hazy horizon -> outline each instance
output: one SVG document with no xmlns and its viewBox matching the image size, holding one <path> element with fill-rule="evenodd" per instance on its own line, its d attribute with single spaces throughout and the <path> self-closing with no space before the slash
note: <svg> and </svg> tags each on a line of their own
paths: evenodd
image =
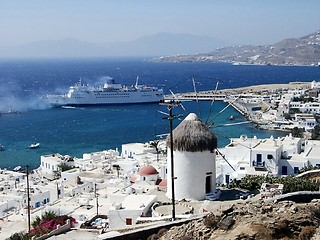
<svg viewBox="0 0 320 240">
<path fill-rule="evenodd" d="M 103 0 L 90 1 L 84 0 L 68 1 L 31 0 L 27 1 L 19 0 L 15 1 L 1 0 L 0 15 L 0 46 L 18 46 L 40 41 L 57 40 L 71 38 L 92 43 L 108 43 L 133 41 L 143 37 L 154 35 L 159 33 L 188 34 L 199 36 L 206 36 L 223 41 L 229 44 L 250 44 L 257 45 L 274 43 L 287 38 L 300 37 L 320 29 L 319 25 L 320 19 L 320 1 L 316 0 L 303 1 L 293 0 L 281 0 L 259 1 L 249 0 L 237 1 L 233 0 L 227 1 L 217 0 L 189 1 L 175 0 L 158 2 L 154 1 L 140 0 L 133 1 Z"/>
</svg>

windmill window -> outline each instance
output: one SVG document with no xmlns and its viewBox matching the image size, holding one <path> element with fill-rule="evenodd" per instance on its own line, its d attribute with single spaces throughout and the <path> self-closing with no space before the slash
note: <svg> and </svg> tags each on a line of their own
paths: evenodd
<svg viewBox="0 0 320 240">
<path fill-rule="evenodd" d="M 126 218 L 126 225 L 132 225 L 132 218 Z"/>
</svg>

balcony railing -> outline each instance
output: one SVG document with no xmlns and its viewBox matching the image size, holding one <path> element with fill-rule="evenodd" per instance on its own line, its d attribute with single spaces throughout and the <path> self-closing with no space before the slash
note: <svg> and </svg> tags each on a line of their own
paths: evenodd
<svg viewBox="0 0 320 240">
<path fill-rule="evenodd" d="M 253 167 L 255 167 L 257 169 L 266 169 L 265 161 L 260 161 L 262 162 L 258 161 L 260 162 L 254 161 L 252 163 Z"/>
</svg>

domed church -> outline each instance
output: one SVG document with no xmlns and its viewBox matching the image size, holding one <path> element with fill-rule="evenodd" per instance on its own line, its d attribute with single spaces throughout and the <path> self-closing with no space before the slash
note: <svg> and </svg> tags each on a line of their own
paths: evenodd
<svg viewBox="0 0 320 240">
<path fill-rule="evenodd" d="M 216 177 L 215 150 L 217 146 L 217 140 L 215 136 L 201 120 L 194 113 L 190 113 L 173 131 L 173 149 L 174 171 L 174 185 L 175 199 L 180 200 L 184 199 L 189 200 L 202 200 L 206 199 L 206 196 L 216 191 Z M 167 138 L 166 143 L 168 149 L 167 164 L 167 197 L 172 199 L 171 158 L 171 147 L 170 134 Z"/>
</svg>

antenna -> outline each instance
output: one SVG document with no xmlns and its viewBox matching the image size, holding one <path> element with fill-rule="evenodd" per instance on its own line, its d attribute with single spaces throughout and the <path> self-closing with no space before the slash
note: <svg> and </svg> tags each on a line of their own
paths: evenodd
<svg viewBox="0 0 320 240">
<path fill-rule="evenodd" d="M 139 88 L 138 87 L 139 75 L 138 77 L 137 75 L 135 86 L 135 88 Z"/>
</svg>

